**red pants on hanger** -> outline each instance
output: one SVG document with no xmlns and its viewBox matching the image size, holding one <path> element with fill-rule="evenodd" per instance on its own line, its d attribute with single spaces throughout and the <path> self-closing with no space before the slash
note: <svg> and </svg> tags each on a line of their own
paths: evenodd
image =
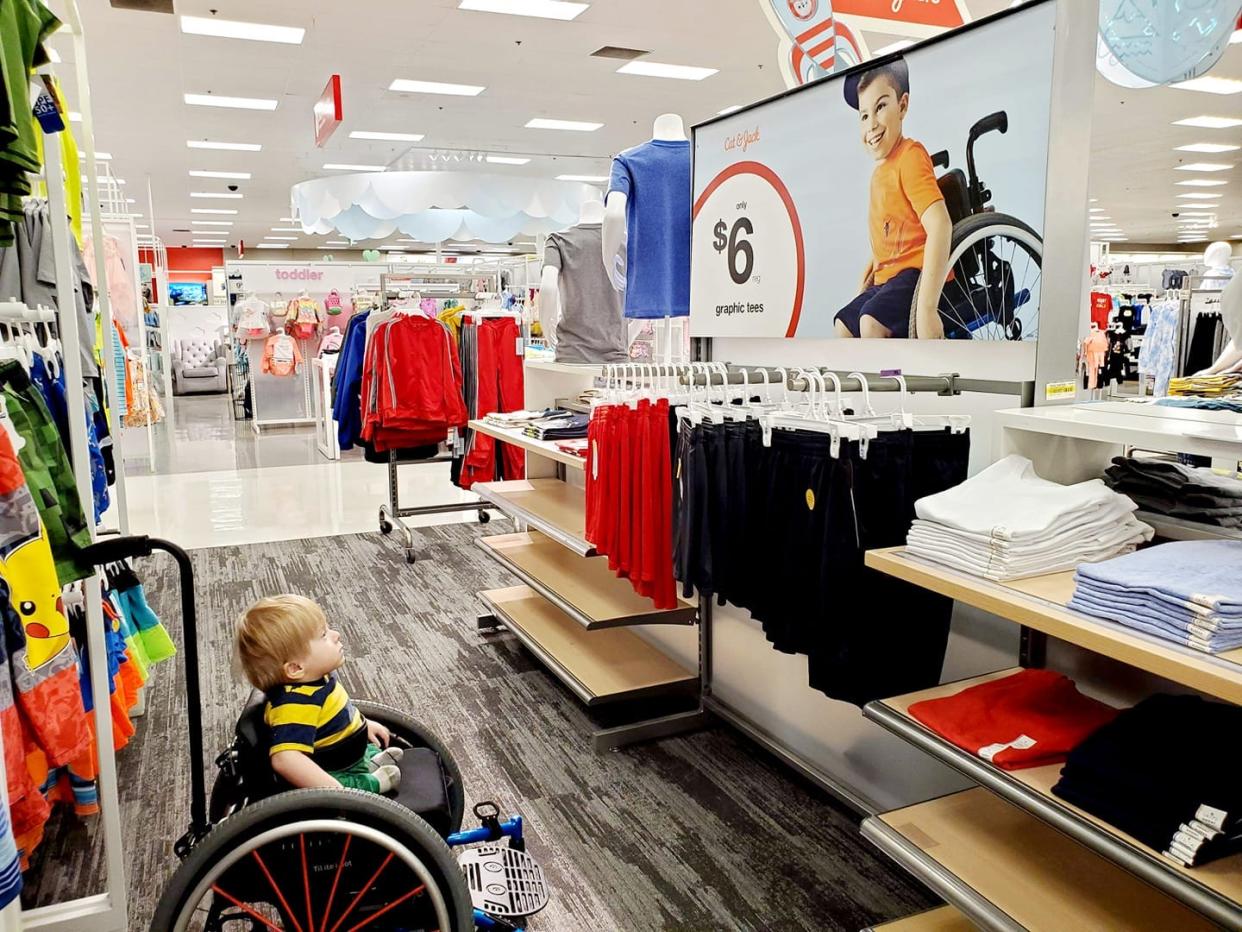
<svg viewBox="0 0 1242 932">
<path fill-rule="evenodd" d="M 521 410 L 524 404 L 523 358 L 517 321 L 511 318 L 487 318 L 477 325 L 477 419 L 491 413 Z M 476 431 L 473 436 L 473 446 L 464 460 L 459 486 L 467 490 L 475 481 L 493 481 L 496 477 L 496 453 L 497 441 Z M 525 478 L 525 453 L 521 448 L 500 442 L 503 479 L 510 480 Z"/>
</svg>

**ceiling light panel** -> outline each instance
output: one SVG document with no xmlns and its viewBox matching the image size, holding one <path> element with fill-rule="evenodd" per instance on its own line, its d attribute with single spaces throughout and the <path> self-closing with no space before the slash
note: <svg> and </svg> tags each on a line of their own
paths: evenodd
<svg viewBox="0 0 1242 932">
<path fill-rule="evenodd" d="M 190 192 L 190 198 L 209 199 L 241 199 L 245 196 L 240 193 L 208 192 Z"/>
<path fill-rule="evenodd" d="M 1229 95 L 1242 93 L 1242 80 L 1207 75 L 1183 82 L 1174 83 L 1168 86 L 1178 89 L 1222 95 Z"/>
<path fill-rule="evenodd" d="M 1223 195 L 1219 193 L 1191 192 L 1176 195 L 1180 199 L 1220 199 Z"/>
<path fill-rule="evenodd" d="M 189 211 L 194 214 L 213 215 L 236 215 L 239 211 L 235 209 L 209 208 L 193 208 Z"/>
<path fill-rule="evenodd" d="M 304 232 L 301 227 L 275 227 L 270 228 L 272 232 L 291 232 L 300 233 Z"/>
<path fill-rule="evenodd" d="M 576 175 L 578 174 L 565 174 L 556 176 L 556 180 L 560 181 L 579 182 L 594 184 L 602 184 L 609 180 L 609 176 Z"/>
<path fill-rule="evenodd" d="M 623 74 L 685 80 L 700 81 L 717 73 L 719 69 L 636 60 L 627 63 L 616 70 L 618 74 Z"/>
<path fill-rule="evenodd" d="M 1242 126 L 1242 119 L 1205 115 L 1201 115 L 1174 121 L 1173 125 L 1189 126 L 1201 128 L 1222 129 Z"/>
<path fill-rule="evenodd" d="M 185 34 L 287 44 L 301 44 L 305 36 L 305 28 L 282 26 L 182 15 L 180 19 L 181 31 Z"/>
<path fill-rule="evenodd" d="M 233 221 L 193 220 L 191 222 L 192 225 L 210 226 L 218 226 L 229 227 L 233 226 Z"/>
<path fill-rule="evenodd" d="M 530 162 L 531 158 L 493 155 L 487 155 L 486 162 L 494 164 L 519 165 L 524 165 Z"/>
<path fill-rule="evenodd" d="M 238 180 L 250 180 L 253 176 L 248 172 L 231 172 L 200 170 L 189 170 L 188 176 L 203 179 Z"/>
<path fill-rule="evenodd" d="M 1226 152 L 1235 151 L 1242 147 L 1236 145 L 1202 142 L 1175 147 L 1177 151 L 1183 151 L 1210 154 L 1217 154 Z"/>
<path fill-rule="evenodd" d="M 350 138 L 367 140 L 388 141 L 419 142 L 425 138 L 424 134 L 371 131 L 353 131 L 349 134 Z"/>
<path fill-rule="evenodd" d="M 381 172 L 386 171 L 386 166 L 382 165 L 353 164 L 343 163 L 326 163 L 322 166 L 324 170 L 357 172 Z"/>
<path fill-rule="evenodd" d="M 1234 167 L 1233 164 L 1225 163 L 1196 162 L 1175 166 L 1175 170 L 1185 171 L 1206 172 L 1212 172 L 1227 171 Z"/>
<path fill-rule="evenodd" d="M 589 3 L 573 2 L 566 0 L 460 0 L 459 9 L 471 11 L 503 14 L 569 21 L 574 19 L 589 7 Z"/>
<path fill-rule="evenodd" d="M 278 106 L 278 100 L 266 98 L 235 97 L 207 94 L 194 94 L 186 93 L 183 100 L 187 105 L 208 107 L 249 110 L 272 111 L 276 110 Z"/>
<path fill-rule="evenodd" d="M 286 249 L 290 248 L 288 243 L 270 243 L 264 242 L 256 244 L 256 248 L 263 249 Z"/>
<path fill-rule="evenodd" d="M 585 121 L 575 121 L 541 118 L 533 118 L 525 124 L 525 128 L 588 132 L 592 132 L 601 128 L 605 124 Z"/>
<path fill-rule="evenodd" d="M 258 152 L 262 150 L 261 144 L 227 142 L 204 140 L 187 140 L 187 147 L 192 149 L 236 151 Z"/>
<path fill-rule="evenodd" d="M 279 241 L 296 241 L 299 237 L 294 236 L 272 235 L 267 235 L 263 238 L 266 240 Z"/>
<path fill-rule="evenodd" d="M 1174 182 L 1180 186 L 1211 187 L 1221 186 L 1229 183 L 1225 180 L 1221 179 L 1208 179 L 1196 178 Z"/>
<path fill-rule="evenodd" d="M 406 93 L 420 93 L 457 96 L 477 96 L 486 90 L 486 86 L 481 86 L 403 79 L 396 79 L 389 86 L 389 90 Z"/>
</svg>

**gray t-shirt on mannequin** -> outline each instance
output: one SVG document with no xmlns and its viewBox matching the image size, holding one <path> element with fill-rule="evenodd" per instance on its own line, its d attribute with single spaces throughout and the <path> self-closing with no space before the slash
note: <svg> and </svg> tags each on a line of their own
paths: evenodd
<svg viewBox="0 0 1242 932">
<path fill-rule="evenodd" d="M 623 314 L 623 293 L 613 289 L 602 260 L 601 224 L 581 224 L 567 230 L 548 235 L 545 246 L 544 265 L 559 270 L 561 316 L 556 329 L 556 361 L 572 363 L 600 363 L 625 361 L 627 357 L 628 331 Z"/>
</svg>

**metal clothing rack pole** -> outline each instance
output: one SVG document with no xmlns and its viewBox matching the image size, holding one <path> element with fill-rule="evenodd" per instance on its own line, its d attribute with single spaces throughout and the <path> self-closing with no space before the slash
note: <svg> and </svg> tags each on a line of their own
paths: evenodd
<svg viewBox="0 0 1242 932">
<path fill-rule="evenodd" d="M 873 815 L 883 809 L 876 801 L 800 755 L 767 729 L 716 696 L 713 690 L 713 599 L 699 596 L 700 711 L 726 722 L 809 781 L 864 816 Z M 929 393 L 952 397 L 965 392 L 1018 395 L 1022 407 L 1033 406 L 1034 382 L 963 379 L 954 373 L 935 376 L 903 376 L 908 392 Z M 722 377 L 730 384 L 763 385 L 766 370 L 769 384 L 780 384 L 786 378 L 790 390 L 806 390 L 806 380 L 797 376 L 798 366 L 780 368 L 727 365 L 726 373 L 702 371 L 698 366 L 680 366 L 683 381 L 697 385 L 720 384 Z M 1042 659 L 1046 637 L 1023 627 L 1021 631 L 1021 663 Z M 869 391 L 897 391 L 900 387 L 896 379 L 876 373 L 858 373 L 866 380 Z M 711 361 L 711 338 L 693 338 L 692 358 L 700 363 Z M 818 371 L 833 371 L 842 379 L 842 392 L 861 391 L 862 387 L 851 374 L 825 368 Z"/>
</svg>

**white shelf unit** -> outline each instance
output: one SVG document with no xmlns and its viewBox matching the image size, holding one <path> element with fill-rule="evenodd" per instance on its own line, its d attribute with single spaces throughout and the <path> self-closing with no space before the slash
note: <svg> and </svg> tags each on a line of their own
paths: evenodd
<svg viewBox="0 0 1242 932">
<path fill-rule="evenodd" d="M 865 820 L 863 834 L 982 928 L 993 930 L 1085 928 L 1136 929 L 1242 928 L 1242 855 L 1186 870 L 1103 821 L 1051 794 L 1060 766 L 1006 772 L 942 739 L 906 713 L 915 701 L 952 694 L 972 684 L 963 682 L 868 704 L 866 716 L 979 784 L 977 788 Z M 1077 613 L 1065 606 L 1073 590 L 1072 572 L 998 583 L 923 562 L 896 548 L 866 554 L 869 567 L 945 595 L 1023 627 L 1036 642 L 1049 637 L 1063 663 L 1075 661 L 1089 675 L 1109 661 L 1130 667 L 1129 676 L 1161 690 L 1167 680 L 1220 700 L 1242 705 L 1242 649 L 1213 656 Z M 1242 417 L 1229 413 L 1124 402 L 1106 402 L 997 412 L 1001 432 L 995 453 L 1028 455 L 1040 476 L 1067 483 L 1099 477 L 1113 456 L 1133 450 L 1210 456 L 1218 464 L 1235 466 L 1242 457 Z M 1152 515 L 1159 534 L 1174 539 L 1237 539 L 1236 531 Z M 1059 863 L 1057 874 L 1045 876 L 1040 865 Z"/>
</svg>

